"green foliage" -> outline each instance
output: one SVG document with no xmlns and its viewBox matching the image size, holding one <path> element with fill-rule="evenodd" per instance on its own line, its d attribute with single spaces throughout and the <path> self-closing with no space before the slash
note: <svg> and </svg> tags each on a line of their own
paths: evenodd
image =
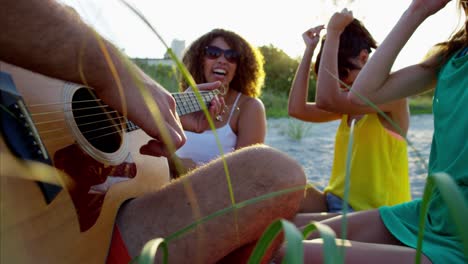
<svg viewBox="0 0 468 264">
<path fill-rule="evenodd" d="M 260 98 L 264 104 L 266 112 L 266 116 L 269 118 L 273 117 L 274 118 L 287 117 L 288 115 L 288 100 L 287 96 L 274 93 L 270 91 L 265 91 L 267 92 L 263 92 Z"/>
<path fill-rule="evenodd" d="M 421 96 L 417 96 L 409 98 L 409 102 L 410 112 L 412 114 L 431 114 L 432 112 L 432 96 L 430 95 L 425 95 Z"/>
<path fill-rule="evenodd" d="M 166 65 L 160 64 L 150 64 L 147 59 L 135 58 L 133 60 L 137 66 L 138 66 L 147 74 L 153 79 L 159 83 L 170 92 L 179 92 L 179 85 L 178 74 L 175 66 Z"/>
<path fill-rule="evenodd" d="M 259 48 L 264 57 L 265 61 L 264 67 L 266 75 L 264 88 L 263 92 L 276 94 L 286 96 L 288 95 L 294 76 L 299 64 L 298 60 L 290 58 L 286 53 L 270 44 L 269 46 L 261 46 Z M 311 80 L 309 84 L 309 100 L 314 101 L 315 97 L 315 78 L 311 72 Z"/>
<path fill-rule="evenodd" d="M 266 91 L 273 92 L 279 94 L 287 95 L 290 88 L 296 70 L 298 65 L 297 61 L 292 59 L 283 51 L 277 48 L 270 44 L 269 46 L 263 46 L 259 47 L 265 59 L 265 64 L 264 68 L 266 73 L 265 84 L 264 90 Z"/>
</svg>

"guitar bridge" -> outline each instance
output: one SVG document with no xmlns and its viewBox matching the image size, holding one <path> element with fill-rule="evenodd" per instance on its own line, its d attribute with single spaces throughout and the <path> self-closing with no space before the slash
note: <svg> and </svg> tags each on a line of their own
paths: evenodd
<svg viewBox="0 0 468 264">
<path fill-rule="evenodd" d="M 0 71 L 0 133 L 6 144 L 12 153 L 19 158 L 26 160 L 38 161 L 52 166 L 52 164 L 47 151 L 41 139 L 26 107 L 21 97 L 17 91 L 12 79 L 10 75 Z M 60 186 L 42 182 L 37 182 L 42 192 L 47 203 L 50 203 L 61 190 Z"/>
</svg>

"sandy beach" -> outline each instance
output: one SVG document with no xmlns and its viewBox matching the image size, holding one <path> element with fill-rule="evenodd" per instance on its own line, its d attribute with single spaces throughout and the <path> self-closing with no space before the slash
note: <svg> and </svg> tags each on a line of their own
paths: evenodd
<svg viewBox="0 0 468 264">
<path fill-rule="evenodd" d="M 266 140 L 266 144 L 276 148 L 286 153 L 298 161 L 304 167 L 309 181 L 320 189 L 324 188 L 328 181 L 333 157 L 334 137 L 339 121 L 324 123 L 306 123 L 293 119 L 281 118 L 279 119 L 268 119 L 268 128 Z M 428 161 L 433 129 L 433 115 L 416 115 L 411 117 L 410 126 L 407 137 L 410 143 L 408 146 L 409 170 L 411 186 L 411 190 L 413 198 L 421 198 L 427 174 L 426 165 Z M 294 139 L 288 134 L 293 126 L 299 126 L 305 133 L 301 140 Z"/>
</svg>

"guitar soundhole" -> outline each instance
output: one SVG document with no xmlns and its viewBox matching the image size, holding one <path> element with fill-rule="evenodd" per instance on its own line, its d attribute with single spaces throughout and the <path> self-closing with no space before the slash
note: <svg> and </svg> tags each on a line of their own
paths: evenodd
<svg viewBox="0 0 468 264">
<path fill-rule="evenodd" d="M 73 94 L 72 105 L 73 115 L 76 123 L 81 133 L 92 146 L 101 151 L 107 153 L 112 153 L 118 150 L 122 142 L 122 124 L 121 126 L 122 117 L 114 110 L 108 107 L 104 104 L 94 95 L 93 91 L 87 88 L 80 88 Z"/>
</svg>

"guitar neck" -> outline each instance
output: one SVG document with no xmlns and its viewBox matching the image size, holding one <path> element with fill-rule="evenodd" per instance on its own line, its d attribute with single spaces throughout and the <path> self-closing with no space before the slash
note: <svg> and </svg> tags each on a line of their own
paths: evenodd
<svg viewBox="0 0 468 264">
<path fill-rule="evenodd" d="M 202 107 L 196 96 L 195 92 L 185 92 L 181 93 L 171 93 L 176 102 L 176 111 L 179 116 L 181 116 L 202 110 Z M 213 97 L 217 94 L 215 91 L 199 91 L 203 102 L 207 106 L 208 106 Z M 140 128 L 132 122 L 127 119 L 126 126 L 126 132 L 134 131 Z"/>
<path fill-rule="evenodd" d="M 178 115 L 180 116 L 195 112 L 202 110 L 202 107 L 196 96 L 196 94 L 192 92 L 185 92 L 183 93 L 173 93 L 172 95 L 176 102 L 176 110 Z M 203 102 L 207 106 L 208 106 L 213 97 L 216 95 L 216 91 L 199 91 Z"/>
</svg>

